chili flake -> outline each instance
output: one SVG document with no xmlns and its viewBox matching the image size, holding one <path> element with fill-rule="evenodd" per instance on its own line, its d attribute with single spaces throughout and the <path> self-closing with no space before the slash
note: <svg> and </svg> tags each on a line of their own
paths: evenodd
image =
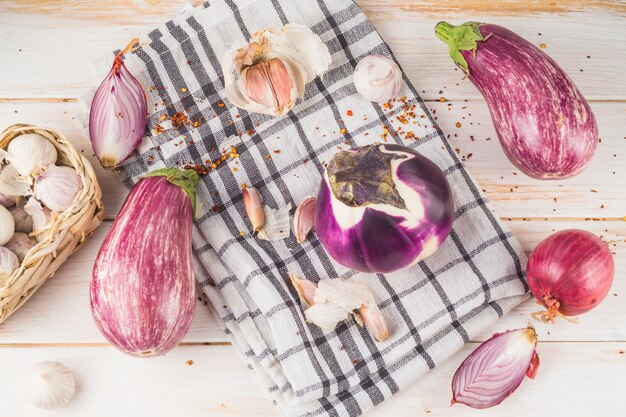
<svg viewBox="0 0 626 417">
<path fill-rule="evenodd" d="M 346 116 L 353 116 L 353 112 L 352 110 L 348 110 L 346 114 L 348 115 Z"/>
<path fill-rule="evenodd" d="M 340 132 L 342 135 L 346 133 L 346 129 L 345 128 L 341 128 L 340 131 Z"/>
<path fill-rule="evenodd" d="M 187 88 L 186 87 L 182 87 L 181 90 L 182 93 L 187 92 Z"/>
<path fill-rule="evenodd" d="M 461 128 L 462 124 L 460 122 L 456 122 L 455 125 L 457 128 Z"/>
</svg>

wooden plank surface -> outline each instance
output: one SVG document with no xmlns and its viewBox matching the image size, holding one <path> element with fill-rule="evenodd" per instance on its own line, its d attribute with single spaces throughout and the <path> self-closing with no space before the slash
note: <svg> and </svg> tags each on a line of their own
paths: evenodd
<svg viewBox="0 0 626 417">
<path fill-rule="evenodd" d="M 608 241 L 616 259 L 617 275 L 609 296 L 597 309 L 581 317 L 580 324 L 537 325 L 542 364 L 536 381 L 525 380 L 517 393 L 497 408 L 479 411 L 459 406 L 449 407 L 449 383 L 456 367 L 477 344 L 472 343 L 422 379 L 367 415 L 372 416 L 484 416 L 527 415 L 576 416 L 622 416 L 626 408 L 625 384 L 626 316 L 626 213 L 624 158 L 626 139 L 626 54 L 622 53 L 626 32 L 626 2 L 619 0 L 581 0 L 555 1 L 529 0 L 460 2 L 451 0 L 357 0 L 394 51 L 415 86 L 420 91 L 449 139 L 497 210 L 528 253 L 549 233 L 568 228 L 580 228 L 592 231 Z M 94 164 L 103 192 L 108 219 L 87 244 L 18 312 L 0 328 L 0 416 L 142 416 L 277 416 L 275 409 L 236 354 L 209 309 L 200 302 L 192 327 L 182 345 L 163 358 L 140 360 L 124 356 L 108 345 L 92 323 L 88 303 L 88 284 L 94 257 L 127 192 L 113 175 Z M 500 150 L 485 104 L 473 86 L 453 66 L 444 45 L 433 35 L 434 24 L 442 19 L 457 23 L 469 20 L 497 23 L 508 27 L 536 44 L 545 43 L 545 49 L 569 74 L 590 101 L 599 124 L 602 141 L 593 162 L 582 175 L 567 181 L 539 182 L 518 174 Z M 16 122 L 27 122 L 61 129 L 78 149 L 94 162 L 88 139 L 72 118 L 79 108 L 76 99 L 99 82 L 92 76 L 91 63 L 136 35 L 141 35 L 175 14 L 188 0 L 112 0 L 105 3 L 89 0 L 0 1 L 0 128 Z M 78 393 L 68 408 L 45 414 L 26 404 L 23 387 L 23 374 L 32 364 L 44 360 L 59 360 L 72 368 L 78 379 Z M 483 341 L 495 331 L 524 326 L 537 306 L 528 300 L 474 340 Z"/>
</svg>

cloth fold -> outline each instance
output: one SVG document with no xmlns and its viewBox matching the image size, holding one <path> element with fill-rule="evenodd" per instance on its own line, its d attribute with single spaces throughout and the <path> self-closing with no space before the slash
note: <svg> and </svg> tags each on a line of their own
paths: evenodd
<svg viewBox="0 0 626 417">
<path fill-rule="evenodd" d="M 228 335 L 282 413 L 287 416 L 357 416 L 388 398 L 449 357 L 466 342 L 528 296 L 524 275 L 526 258 L 517 241 L 495 215 L 492 208 L 445 139 L 406 75 L 401 98 L 383 106 L 362 100 L 351 83 L 353 70 L 359 60 L 372 53 L 394 56 L 359 7 L 350 0 L 216 0 L 183 12 L 150 33 L 144 46 L 126 59 L 127 66 L 146 89 L 150 113 L 147 133 L 138 152 L 119 169 L 128 188 L 146 173 L 160 167 L 210 164 L 227 154 L 226 160 L 203 177 L 198 188 L 198 207 L 193 239 L 197 280 L 223 321 Z M 362 274 L 343 267 L 330 259 L 314 235 L 300 246 L 293 235 L 283 241 L 265 242 L 251 236 L 241 196 L 241 184 L 257 187 L 270 208 L 293 206 L 317 192 L 324 165 L 337 150 L 384 140 L 410 146 L 436 163 L 446 174 L 456 203 L 453 229 L 443 246 L 432 256 L 409 269 L 389 274 Z M 278 118 L 241 111 L 225 99 L 220 61 L 227 48 L 237 40 L 248 40 L 255 30 L 296 22 L 309 26 L 327 44 L 332 56 L 331 69 L 308 85 L 304 96 L 287 116 Z M 296 293 L 289 282 L 288 271 L 315 281 L 333 277 L 365 281 L 370 286 L 389 327 L 390 338 L 380 344 L 354 322 L 343 322 L 330 334 L 306 323 Z M 229 157 L 233 145 L 239 157 Z"/>
</svg>

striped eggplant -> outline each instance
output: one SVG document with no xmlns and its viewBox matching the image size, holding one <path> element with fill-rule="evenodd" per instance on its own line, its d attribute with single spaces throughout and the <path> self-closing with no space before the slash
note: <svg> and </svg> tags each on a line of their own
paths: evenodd
<svg viewBox="0 0 626 417">
<path fill-rule="evenodd" d="M 195 310 L 195 286 L 192 268 L 192 227 L 195 204 L 195 187 L 198 181 L 198 174 L 193 170 L 182 171 L 176 168 L 166 168 L 153 172 L 138 182 L 130 192 L 100 249 L 94 265 L 90 289 L 91 311 L 96 324 L 106 339 L 121 351 L 134 356 L 147 357 L 165 354 L 179 343 L 189 329 Z"/>
<path fill-rule="evenodd" d="M 435 252 L 445 240 L 451 228 L 453 216 L 453 199 L 449 185 L 442 171 L 431 161 L 409 147 L 393 144 L 363 146 L 338 152 L 328 164 L 318 195 L 315 219 L 315 228 L 318 238 L 331 257 L 344 266 L 364 272 L 391 272 L 412 265 Z"/>
<path fill-rule="evenodd" d="M 596 121 L 588 103 L 568 76 L 555 61 L 537 47 L 511 31 L 498 25 L 470 22 L 457 26 L 441 21 L 435 28 L 436 35 L 448 45 L 451 57 L 483 95 L 486 100 L 501 144 L 509 160 L 528 176 L 538 179 L 563 179 L 577 175 L 588 165 L 595 151 L 599 139 Z"/>
</svg>

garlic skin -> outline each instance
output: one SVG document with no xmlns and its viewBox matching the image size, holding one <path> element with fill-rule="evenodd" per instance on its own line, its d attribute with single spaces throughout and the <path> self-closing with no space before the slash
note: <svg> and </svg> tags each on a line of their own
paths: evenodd
<svg viewBox="0 0 626 417">
<path fill-rule="evenodd" d="M 10 276 L 20 265 L 18 258 L 11 250 L 5 247 L 0 246 L 0 287 L 4 285 Z"/>
<path fill-rule="evenodd" d="M 222 60 L 226 96 L 234 105 L 247 111 L 279 116 L 286 114 L 294 105 L 297 99 L 303 97 L 306 84 L 327 70 L 332 62 L 328 49 L 321 39 L 306 26 L 298 24 L 288 24 L 281 27 L 268 28 L 253 34 L 249 42 L 236 44 L 229 49 Z"/>
<path fill-rule="evenodd" d="M 5 244 L 5 248 L 9 249 L 12 252 L 16 255 L 19 262 L 21 263 L 32 247 L 34 247 L 38 242 L 34 239 L 28 236 L 28 234 L 20 232 L 16 232 L 13 236 L 10 241 Z"/>
<path fill-rule="evenodd" d="M 361 60 L 356 66 L 353 77 L 353 82 L 358 93 L 367 100 L 374 102 L 381 103 L 387 102 L 397 96 L 402 86 L 402 72 L 396 63 L 388 57 L 383 55 L 369 55 Z"/>
<path fill-rule="evenodd" d="M 79 192 L 81 191 L 83 186 L 80 178 L 74 169 L 69 167 L 63 166 L 51 165 L 37 177 L 34 186 L 34 193 L 35 197 L 51 210 L 60 212 L 65 210 L 71 206 Z"/>
<path fill-rule="evenodd" d="M 42 207 L 41 203 L 34 198 L 30 198 L 23 208 L 33 219 L 32 235 L 40 242 L 44 240 L 47 234 L 46 232 L 54 220 L 54 215 L 51 210 L 46 207 Z"/>
<path fill-rule="evenodd" d="M 38 134 L 23 134 L 14 138 L 9 144 L 6 151 L 0 152 L 11 164 L 22 177 L 34 177 L 38 175 L 40 171 L 49 165 L 55 163 L 57 159 L 57 151 L 53 144 Z"/>
<path fill-rule="evenodd" d="M 11 163 L 3 167 L 0 171 L 0 192 L 6 196 L 25 196 L 31 194 L 30 186 L 23 178 L 13 166 Z M 1 148 L 0 152 L 5 152 Z"/>
<path fill-rule="evenodd" d="M 66 405 L 74 395 L 75 389 L 75 380 L 73 375 L 65 366 L 58 362 L 47 361 L 38 364 L 33 367 L 29 373 L 27 379 L 26 393 L 31 403 L 37 407 L 43 409 L 48 410 L 60 407 Z"/>
<path fill-rule="evenodd" d="M 13 235 L 15 231 L 15 223 L 13 217 L 9 211 L 5 207 L 0 205 L 0 245 L 4 245 L 10 240 Z"/>
<path fill-rule="evenodd" d="M 0 192 L 0 205 L 4 206 L 5 208 L 9 208 L 15 205 L 16 201 L 15 197 L 11 196 L 12 195 L 7 195 Z"/>
<path fill-rule="evenodd" d="M 23 206 L 15 205 L 9 209 L 10 212 L 14 220 L 15 228 L 15 232 L 30 233 L 32 230 L 33 224 L 33 220 L 31 216 L 24 210 Z"/>
</svg>

